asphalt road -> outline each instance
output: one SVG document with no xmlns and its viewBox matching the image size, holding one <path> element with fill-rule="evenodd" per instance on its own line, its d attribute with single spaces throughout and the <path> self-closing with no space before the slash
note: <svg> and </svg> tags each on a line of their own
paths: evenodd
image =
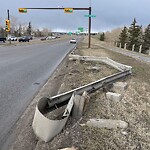
<svg viewBox="0 0 150 150">
<path fill-rule="evenodd" d="M 0 47 L 0 149 L 6 146 L 5 144 L 15 124 L 24 111 L 31 101 L 36 92 L 37 92 L 60 63 L 69 51 L 75 47 L 75 44 L 70 44 L 68 40 L 62 41 L 56 41 L 51 43 L 37 44 L 21 46 L 12 46 Z"/>
</svg>

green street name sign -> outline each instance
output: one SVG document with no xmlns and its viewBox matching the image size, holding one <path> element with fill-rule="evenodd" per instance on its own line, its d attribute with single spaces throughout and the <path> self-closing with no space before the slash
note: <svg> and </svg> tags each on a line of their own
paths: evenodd
<svg viewBox="0 0 150 150">
<path fill-rule="evenodd" d="M 92 17 L 93 18 L 97 16 L 95 15 L 84 15 L 84 17 Z"/>
<path fill-rule="evenodd" d="M 77 29 L 81 32 L 83 32 L 83 27 L 80 27 Z"/>
</svg>

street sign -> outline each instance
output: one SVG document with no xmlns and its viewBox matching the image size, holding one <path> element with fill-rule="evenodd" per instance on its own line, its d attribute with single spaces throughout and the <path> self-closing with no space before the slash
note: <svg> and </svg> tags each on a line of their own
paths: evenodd
<svg viewBox="0 0 150 150">
<path fill-rule="evenodd" d="M 81 32 L 83 32 L 83 27 L 80 27 L 77 29 Z"/>
<path fill-rule="evenodd" d="M 79 35 L 80 33 L 80 31 L 76 31 L 76 35 Z"/>
<path fill-rule="evenodd" d="M 92 17 L 93 18 L 97 16 L 95 15 L 84 15 L 84 17 Z"/>
<path fill-rule="evenodd" d="M 68 35 L 72 35 L 72 32 L 68 32 Z"/>
<path fill-rule="evenodd" d="M 27 13 L 27 9 L 25 8 L 20 8 L 18 9 L 19 13 Z"/>
<path fill-rule="evenodd" d="M 73 13 L 73 8 L 64 8 L 64 12 L 67 13 Z"/>
</svg>

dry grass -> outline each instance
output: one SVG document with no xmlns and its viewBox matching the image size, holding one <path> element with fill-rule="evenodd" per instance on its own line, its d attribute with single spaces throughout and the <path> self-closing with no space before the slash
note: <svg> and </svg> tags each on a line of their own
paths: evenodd
<svg viewBox="0 0 150 150">
<path fill-rule="evenodd" d="M 146 150 L 150 149 L 150 143 L 149 145 L 150 137 L 150 122 L 149 118 L 150 108 L 150 90 L 149 81 L 150 73 L 148 65 L 138 61 L 126 56 L 103 49 L 97 46 L 92 45 L 92 49 L 87 49 L 86 41 L 79 44 L 78 47 L 78 53 L 81 55 L 100 56 L 104 56 L 125 64 L 133 66 L 133 75 L 124 80 L 129 84 L 127 91 L 126 89 L 123 99 L 118 103 L 113 103 L 106 99 L 105 93 L 101 90 L 96 92 L 91 95 L 90 104 L 89 104 L 81 122 L 81 123 L 85 123 L 88 119 L 93 118 L 101 118 L 116 119 L 123 120 L 129 123 L 129 127 L 126 129 L 110 129 L 112 130 L 105 129 L 101 129 L 85 127 L 78 125 L 73 129 L 71 128 L 72 122 L 70 121 L 67 127 L 62 134 L 58 135 L 49 145 L 49 149 L 54 149 L 73 146 L 78 148 L 80 150 L 127 150 L 132 150 L 130 149 L 139 150 Z M 84 82 L 88 81 L 92 79 L 95 80 L 102 77 L 98 74 L 91 73 L 91 75 L 88 74 L 85 69 L 87 64 L 81 64 L 85 66 L 84 67 L 80 64 L 71 62 L 71 67 L 67 66 L 74 72 L 69 76 L 67 75 L 63 86 L 62 91 L 67 87 L 67 89 L 72 88 L 73 83 L 73 87 L 79 85 Z M 56 147 L 55 142 L 59 140 Z M 100 66 L 105 69 L 102 72 L 107 69 L 103 66 Z M 93 41 L 97 43 L 96 39 Z M 75 68 L 75 72 L 73 68 Z M 107 73 L 104 75 L 108 75 Z"/>
<path fill-rule="evenodd" d="M 21 147 L 22 150 L 29 150 L 33 149 L 40 150 L 56 150 L 60 148 L 70 147 L 74 146 L 80 150 L 150 150 L 150 143 L 149 145 L 150 138 L 150 85 L 150 66 L 144 63 L 138 61 L 129 57 L 113 52 L 107 50 L 95 45 L 101 42 L 96 39 L 92 39 L 92 48 L 87 50 L 87 41 L 86 38 L 83 42 L 79 43 L 76 53 L 81 55 L 100 56 L 108 57 L 114 60 L 124 64 L 129 65 L 133 67 L 133 75 L 123 80 L 128 83 L 128 87 L 124 93 L 123 99 L 119 103 L 114 103 L 106 99 L 105 92 L 107 91 L 99 90 L 94 93 L 90 95 L 90 102 L 87 107 L 86 111 L 81 121 L 74 126 L 78 119 L 70 119 L 67 124 L 66 128 L 59 135 L 54 138 L 51 142 L 45 143 L 40 140 L 36 141 L 38 140 L 34 136 L 30 136 L 31 133 L 23 139 L 20 143 L 26 147 Z M 98 63 L 91 63 L 72 61 L 68 61 L 65 67 L 65 72 L 66 74 L 64 78 L 63 83 L 58 93 L 61 93 L 99 79 L 105 76 L 107 76 L 116 72 L 117 71 L 105 65 Z M 129 127 L 126 129 L 103 129 L 92 128 L 84 126 L 80 126 L 80 123 L 83 124 L 90 118 L 100 118 L 117 119 L 125 121 L 129 123 Z M 94 72 L 86 68 L 90 66 L 96 66 L 100 67 L 100 72 Z M 31 146 L 33 142 L 37 142 L 36 149 Z"/>
</svg>

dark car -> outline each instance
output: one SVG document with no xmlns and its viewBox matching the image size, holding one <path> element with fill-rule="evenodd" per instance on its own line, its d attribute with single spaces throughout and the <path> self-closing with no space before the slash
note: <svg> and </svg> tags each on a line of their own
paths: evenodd
<svg viewBox="0 0 150 150">
<path fill-rule="evenodd" d="M 27 37 L 29 36 L 24 36 L 20 38 L 19 41 L 20 42 L 29 42 L 31 40 Z"/>
<path fill-rule="evenodd" d="M 5 44 L 6 38 L 4 37 L 0 37 L 0 41 L 3 41 Z"/>
<path fill-rule="evenodd" d="M 33 36 L 28 36 L 29 40 L 33 40 Z"/>
</svg>

